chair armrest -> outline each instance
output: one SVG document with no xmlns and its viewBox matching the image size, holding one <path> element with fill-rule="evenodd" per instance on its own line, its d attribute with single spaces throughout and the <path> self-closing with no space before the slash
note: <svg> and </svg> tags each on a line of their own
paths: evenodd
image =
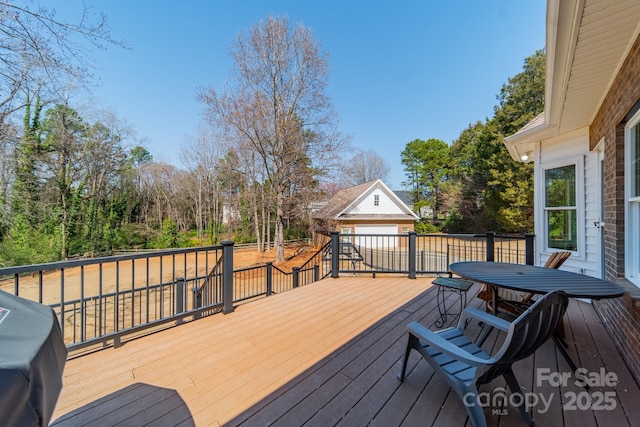
<svg viewBox="0 0 640 427">
<path fill-rule="evenodd" d="M 466 351 L 438 335 L 417 322 L 412 322 L 407 327 L 408 332 L 418 338 L 420 341 L 440 350 L 443 353 L 455 359 L 476 367 L 485 366 L 493 361 L 493 359 L 487 359 L 478 357 Z"/>
<path fill-rule="evenodd" d="M 459 321 L 459 325 L 463 325 L 470 318 L 478 320 L 488 325 L 489 326 L 494 327 L 503 331 L 508 331 L 511 324 L 507 321 L 501 318 L 486 312 L 477 309 L 471 308 L 466 308 L 463 312 L 461 316 Z"/>
</svg>

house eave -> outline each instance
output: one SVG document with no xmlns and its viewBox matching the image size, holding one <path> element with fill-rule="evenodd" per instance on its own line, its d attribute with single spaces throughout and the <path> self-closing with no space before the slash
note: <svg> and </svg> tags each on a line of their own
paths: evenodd
<svg viewBox="0 0 640 427">
<path fill-rule="evenodd" d="M 533 160 L 533 155 L 537 142 L 550 137 L 554 135 L 555 127 L 550 127 L 545 118 L 541 123 L 534 126 L 527 126 L 515 134 L 504 138 L 504 143 L 509 153 L 514 161 L 523 162 L 527 162 Z M 529 160 L 523 160 L 523 155 L 528 154 Z"/>
<path fill-rule="evenodd" d="M 535 153 L 537 143 L 548 138 L 572 132 L 590 126 L 602 105 L 603 101 L 640 31 L 640 3 L 636 0 L 548 0 L 546 20 L 546 53 L 544 123 L 537 126 L 531 126 L 531 122 L 515 134 L 504 139 L 505 145 L 514 160 L 521 161 L 521 156 L 526 153 Z"/>
<path fill-rule="evenodd" d="M 420 219 L 417 215 L 413 214 L 399 215 L 379 215 L 367 214 L 363 215 L 351 214 L 343 214 L 345 215 L 340 215 L 334 218 L 334 220 L 339 221 L 369 221 L 373 220 L 380 221 L 416 221 Z"/>
</svg>

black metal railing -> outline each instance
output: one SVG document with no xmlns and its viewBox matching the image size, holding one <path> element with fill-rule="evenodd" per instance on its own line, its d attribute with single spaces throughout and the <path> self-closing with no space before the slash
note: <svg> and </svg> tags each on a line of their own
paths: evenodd
<svg viewBox="0 0 640 427">
<path fill-rule="evenodd" d="M 58 316 L 65 341 L 71 349 L 111 340 L 118 346 L 121 337 L 129 332 L 172 322 L 179 322 L 188 314 L 203 307 L 211 309 L 222 306 L 220 280 L 210 277 L 211 268 L 222 260 L 223 246 L 208 247 L 140 253 L 90 259 L 84 259 L 0 269 L 0 288 L 19 296 L 51 306 Z M 199 302 L 191 294 L 193 289 L 200 289 L 206 300 Z M 208 286 L 201 286 L 209 280 Z"/>
<path fill-rule="evenodd" d="M 326 256 L 332 260 L 331 273 L 333 277 L 338 277 L 340 273 L 356 274 L 361 273 L 373 274 L 382 273 L 402 273 L 414 278 L 417 274 L 428 275 L 436 275 L 448 272 L 448 266 L 452 263 L 463 261 L 491 261 L 515 263 L 533 263 L 534 235 L 518 236 L 495 235 L 495 233 L 475 234 L 419 234 L 412 232 L 400 235 L 342 235 L 335 232 L 331 234 L 330 251 Z M 331 256 L 337 252 L 337 257 Z"/>
<path fill-rule="evenodd" d="M 240 269 L 233 272 L 233 279 L 234 301 L 239 302 L 262 296 L 268 296 L 276 293 L 280 293 L 315 282 L 329 275 L 330 261 L 323 257 L 329 245 L 327 245 L 315 252 L 301 267 L 293 267 L 291 271 L 285 271 L 270 262 L 264 265 Z"/>
<path fill-rule="evenodd" d="M 234 242 L 224 242 L 219 246 L 161 251 L 0 269 L 0 289 L 51 306 L 58 315 L 63 335 L 70 350 L 96 345 L 119 345 L 123 336 L 143 332 L 148 329 L 165 327 L 219 312 L 228 313 L 234 310 L 234 304 L 291 290 L 330 276 L 335 278 L 342 274 L 365 274 L 374 276 L 379 273 L 402 274 L 414 279 L 418 275 L 434 276 L 448 272 L 449 264 L 460 261 L 490 261 L 533 264 L 534 236 L 500 236 L 493 233 L 479 234 L 419 234 L 411 233 L 399 235 L 343 235 L 332 233 L 330 241 L 316 252 L 302 265 L 287 272 L 272 263 L 233 271 Z"/>
</svg>

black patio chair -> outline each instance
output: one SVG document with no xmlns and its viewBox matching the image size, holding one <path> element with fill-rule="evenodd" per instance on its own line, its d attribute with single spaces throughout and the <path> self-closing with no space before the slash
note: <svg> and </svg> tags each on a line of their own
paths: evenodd
<svg viewBox="0 0 640 427">
<path fill-rule="evenodd" d="M 405 378 L 407 362 L 412 349 L 417 350 L 437 372 L 441 373 L 463 401 L 465 408 L 474 427 L 487 426 L 483 410 L 478 401 L 478 386 L 488 383 L 500 376 L 504 376 L 511 393 L 522 393 L 512 370 L 512 364 L 531 355 L 548 339 L 552 336 L 566 309 L 568 302 L 568 296 L 562 290 L 547 293 L 511 323 L 481 310 L 466 308 L 460 318 L 457 327 L 434 332 L 415 321 L 408 325 L 408 343 L 399 377 L 402 382 Z M 464 334 L 464 326 L 471 317 L 507 333 L 504 343 L 496 354 L 492 356 L 486 353 Z M 534 424 L 525 409 L 523 398 L 519 408 L 522 418 L 530 425 Z"/>
</svg>

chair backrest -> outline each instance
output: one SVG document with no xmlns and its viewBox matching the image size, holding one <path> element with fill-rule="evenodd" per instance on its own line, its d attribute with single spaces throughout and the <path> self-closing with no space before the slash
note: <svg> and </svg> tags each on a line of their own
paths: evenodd
<svg viewBox="0 0 640 427">
<path fill-rule="evenodd" d="M 558 269 L 570 256 L 572 252 L 564 251 L 559 252 L 553 252 L 544 265 L 545 269 L 546 268 Z"/>
<path fill-rule="evenodd" d="M 494 363 L 479 377 L 479 384 L 486 383 L 500 375 L 515 362 L 531 355 L 546 341 L 552 336 L 564 314 L 568 303 L 568 297 L 564 291 L 554 291 L 546 294 L 512 322 L 502 347 L 494 357 Z"/>
</svg>

